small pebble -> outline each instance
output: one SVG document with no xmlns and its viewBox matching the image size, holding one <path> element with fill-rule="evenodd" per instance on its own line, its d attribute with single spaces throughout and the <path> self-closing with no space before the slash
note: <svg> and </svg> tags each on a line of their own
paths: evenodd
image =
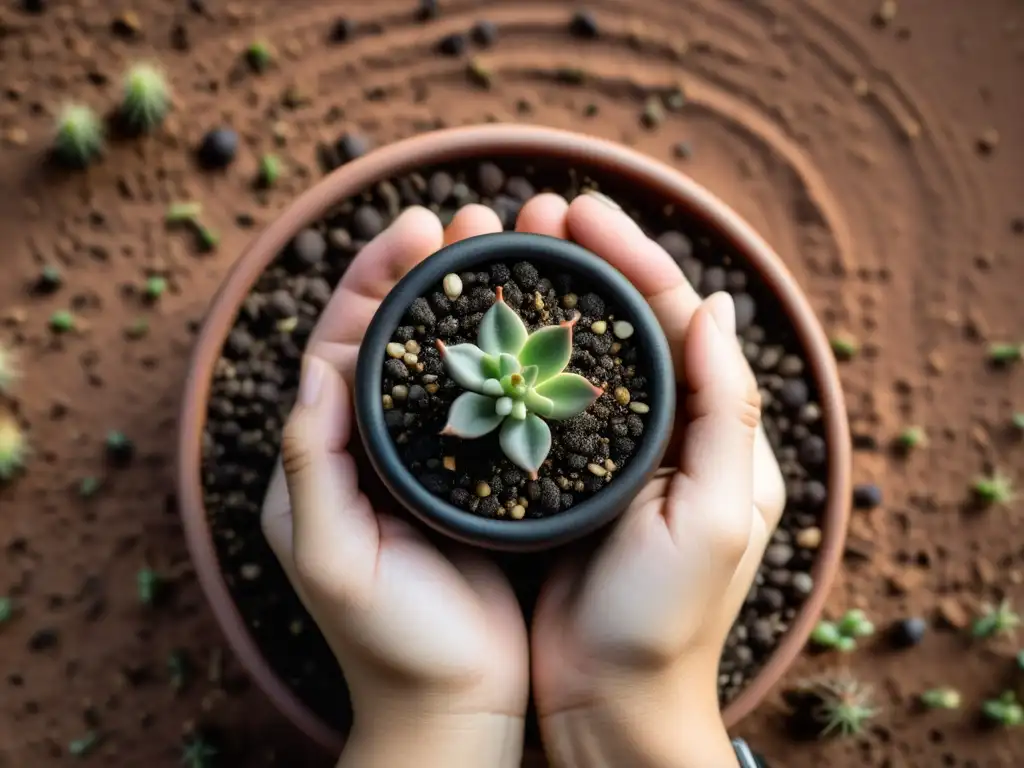
<svg viewBox="0 0 1024 768">
<path fill-rule="evenodd" d="M 805 549 L 815 549 L 820 545 L 822 537 L 822 533 L 821 529 L 815 526 L 811 526 L 800 530 L 797 534 L 795 539 L 798 546 Z"/>
<path fill-rule="evenodd" d="M 444 456 L 442 462 L 443 467 L 448 471 L 454 472 L 456 469 L 456 460 L 454 456 Z"/>
<path fill-rule="evenodd" d="M 461 296 L 463 288 L 463 283 L 458 274 L 450 273 L 443 278 L 443 291 L 448 298 L 453 301 Z"/>
<path fill-rule="evenodd" d="M 206 133 L 200 145 L 198 152 L 198 159 L 204 168 L 212 170 L 225 168 L 233 162 L 237 153 L 239 142 L 238 134 L 230 128 L 215 128 Z"/>
<path fill-rule="evenodd" d="M 486 482 L 481 482 L 477 484 L 475 491 L 476 495 L 480 498 L 485 498 L 491 495 L 491 486 Z"/>
<path fill-rule="evenodd" d="M 569 25 L 570 31 L 573 36 L 585 39 L 593 39 L 597 37 L 599 33 L 599 28 L 596 20 L 591 12 L 584 10 L 580 10 L 575 13 L 572 18 Z"/>
<path fill-rule="evenodd" d="M 890 637 L 894 645 L 901 648 L 907 648 L 918 645 L 923 639 L 928 627 L 927 623 L 924 619 L 916 617 L 910 617 L 895 622 L 890 631 Z"/>
<path fill-rule="evenodd" d="M 634 328 L 630 322 L 620 320 L 613 323 L 613 333 L 617 339 L 624 340 L 630 338 L 634 332 Z"/>
<path fill-rule="evenodd" d="M 315 266 L 323 260 L 327 250 L 327 243 L 325 237 L 316 229 L 308 228 L 299 232 L 292 241 L 292 251 L 298 261 L 307 266 Z"/>
<path fill-rule="evenodd" d="M 371 240 L 383 231 L 385 223 L 381 212 L 376 208 L 368 204 L 359 207 L 353 215 L 352 222 L 353 229 L 357 237 L 367 241 Z"/>
<path fill-rule="evenodd" d="M 392 387 L 391 398 L 395 401 L 403 401 L 408 398 L 409 390 L 406 385 L 399 384 Z"/>
<path fill-rule="evenodd" d="M 467 45 L 466 37 L 461 33 L 452 33 L 442 38 L 438 45 L 438 51 L 443 54 L 449 56 L 458 56 L 465 52 Z"/>
<path fill-rule="evenodd" d="M 394 404 L 393 400 L 393 396 L 385 393 L 382 397 L 382 407 L 386 410 L 393 408 Z"/>
<path fill-rule="evenodd" d="M 562 297 L 562 306 L 566 309 L 573 309 L 577 306 L 578 298 L 576 294 L 572 293 L 568 293 Z"/>
<path fill-rule="evenodd" d="M 794 573 L 791 579 L 791 585 L 796 592 L 803 595 L 810 595 L 814 588 L 814 581 L 810 574 L 802 572 Z"/>
<path fill-rule="evenodd" d="M 629 403 L 629 409 L 633 412 L 637 414 L 645 414 L 649 412 L 650 408 L 648 404 L 642 402 L 634 401 Z"/>
<path fill-rule="evenodd" d="M 419 356 L 421 349 L 419 343 L 414 340 L 410 340 L 405 343 L 405 348 L 406 352 Z"/>
<path fill-rule="evenodd" d="M 782 543 L 777 543 L 769 545 L 765 551 L 764 560 L 771 566 L 777 568 L 781 568 L 788 564 L 792 559 L 794 555 L 794 550 L 790 545 Z"/>
<path fill-rule="evenodd" d="M 476 23 L 472 29 L 471 35 L 475 43 L 483 47 L 488 47 L 494 44 L 497 39 L 498 31 L 496 24 L 487 20 L 483 20 Z"/>
<path fill-rule="evenodd" d="M 591 331 L 595 334 L 599 336 L 603 335 L 607 330 L 607 322 L 603 320 L 599 320 L 592 323 L 591 327 Z"/>
<path fill-rule="evenodd" d="M 615 388 L 613 394 L 616 401 L 621 405 L 628 405 L 630 401 L 630 393 L 628 389 L 620 386 Z"/>
<path fill-rule="evenodd" d="M 882 504 L 882 491 L 876 484 L 859 484 L 854 486 L 853 491 L 853 503 L 856 509 L 867 510 L 876 508 Z"/>
<path fill-rule="evenodd" d="M 516 504 L 511 508 L 510 513 L 511 517 L 518 520 L 524 518 L 526 513 L 525 507 L 521 504 Z"/>
<path fill-rule="evenodd" d="M 587 469 L 594 475 L 598 477 L 605 477 L 608 473 L 606 469 L 601 465 L 595 463 L 591 463 L 587 465 Z"/>
<path fill-rule="evenodd" d="M 389 356 L 396 359 L 402 359 L 406 352 L 405 347 L 401 344 L 396 342 L 389 342 L 386 347 L 386 351 Z"/>
<path fill-rule="evenodd" d="M 418 362 L 418 356 L 414 354 L 410 353 L 403 353 L 402 359 L 405 364 L 411 368 L 416 366 Z"/>
</svg>

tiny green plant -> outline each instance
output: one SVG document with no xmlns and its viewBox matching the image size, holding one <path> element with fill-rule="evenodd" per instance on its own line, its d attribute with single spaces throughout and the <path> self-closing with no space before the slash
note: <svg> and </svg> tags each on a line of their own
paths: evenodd
<svg viewBox="0 0 1024 768">
<path fill-rule="evenodd" d="M 902 430 L 897 437 L 896 442 L 897 446 L 904 451 L 909 451 L 927 445 L 927 436 L 923 428 L 916 426 L 911 426 Z"/>
<path fill-rule="evenodd" d="M 949 687 L 941 687 L 928 690 L 921 694 L 920 699 L 923 705 L 931 709 L 938 709 L 955 710 L 959 708 L 961 704 L 961 695 L 957 690 Z"/>
<path fill-rule="evenodd" d="M 84 757 L 90 754 L 99 746 L 101 739 L 100 735 L 95 731 L 90 731 L 82 737 L 71 741 L 68 745 L 68 751 L 71 756 L 80 757 Z"/>
<path fill-rule="evenodd" d="M 1019 362 L 1024 356 L 1024 344 L 1000 343 L 993 343 L 988 350 L 988 356 L 991 363 L 995 365 L 1008 365 L 1012 363 Z"/>
<path fill-rule="evenodd" d="M 124 76 L 122 100 L 120 111 L 121 117 L 129 128 L 142 132 L 153 130 L 163 121 L 170 109 L 171 103 L 170 89 L 164 74 L 158 67 L 145 63 L 133 65 Z"/>
<path fill-rule="evenodd" d="M 861 683 L 847 673 L 836 677 L 820 678 L 803 684 L 797 689 L 800 693 L 809 698 L 812 705 L 811 715 L 819 727 L 821 736 L 849 736 L 859 734 L 868 722 L 878 714 L 873 704 L 873 692 L 871 688 Z"/>
<path fill-rule="evenodd" d="M 254 72 L 262 73 L 270 67 L 274 59 L 273 49 L 267 41 L 260 40 L 252 42 L 246 50 L 246 60 Z"/>
<path fill-rule="evenodd" d="M 147 300 L 152 301 L 158 300 L 165 292 L 167 288 L 167 282 L 165 278 L 161 276 L 151 276 L 146 281 L 144 293 Z"/>
<path fill-rule="evenodd" d="M 28 451 L 28 443 L 23 431 L 13 417 L 5 414 L 0 414 L 0 483 L 9 480 L 23 467 Z"/>
<path fill-rule="evenodd" d="M 136 581 L 139 602 L 143 605 L 147 606 L 151 606 L 156 603 L 160 596 L 163 584 L 163 580 L 161 576 L 149 567 L 138 570 Z"/>
<path fill-rule="evenodd" d="M 195 734 L 187 740 L 184 747 L 181 761 L 184 768 L 213 768 L 219 751 L 201 735 Z"/>
<path fill-rule="evenodd" d="M 822 619 L 815 627 L 811 635 L 811 641 L 816 645 L 826 648 L 836 648 L 842 638 L 842 636 L 836 623 Z"/>
<path fill-rule="evenodd" d="M 10 597 L 0 596 L 0 625 L 1 625 L 9 621 L 13 615 L 13 603 Z"/>
<path fill-rule="evenodd" d="M 1009 690 L 1002 693 L 998 698 L 985 701 L 982 707 L 982 712 L 986 719 L 994 723 L 1008 727 L 1014 727 L 1024 724 L 1024 709 L 1013 690 Z"/>
<path fill-rule="evenodd" d="M 281 176 L 281 164 L 279 159 L 273 154 L 265 154 L 260 158 L 258 177 L 257 181 L 260 186 L 266 188 L 272 187 Z"/>
<path fill-rule="evenodd" d="M 80 498 L 87 499 L 93 497 L 99 491 L 101 484 L 99 479 L 93 476 L 86 476 L 79 481 L 78 491 Z"/>
<path fill-rule="evenodd" d="M 972 636 L 976 638 L 987 638 L 1002 634 L 1012 635 L 1022 622 L 1021 618 L 1014 610 L 1008 599 L 1004 599 L 996 606 L 988 608 L 985 613 L 972 624 L 971 631 Z"/>
<path fill-rule="evenodd" d="M 874 625 L 867 617 L 863 610 L 859 609 L 850 609 L 844 614 L 839 623 L 839 630 L 844 636 L 856 638 L 863 638 L 871 636 L 875 633 L 875 629 Z"/>
<path fill-rule="evenodd" d="M 873 635 L 875 631 L 874 624 L 869 620 L 861 609 L 850 609 L 836 622 L 824 620 L 819 622 L 811 633 L 811 642 L 821 647 L 834 649 L 846 653 L 855 651 L 857 639 Z"/>
<path fill-rule="evenodd" d="M 1011 478 L 1000 472 L 996 471 L 992 475 L 977 477 L 972 485 L 972 490 L 976 498 L 985 505 L 1003 505 L 1011 502 L 1017 497 Z"/>
<path fill-rule="evenodd" d="M 853 337 L 847 334 L 839 334 L 829 339 L 833 352 L 837 359 L 845 361 L 854 358 L 859 350 L 859 344 Z"/>
<path fill-rule="evenodd" d="M 91 108 L 78 104 L 64 106 L 58 115 L 54 148 L 57 158 L 65 164 L 75 167 L 85 167 L 102 153 L 104 142 L 103 122 Z"/>
<path fill-rule="evenodd" d="M 169 225 L 185 223 L 194 223 L 202 213 L 202 207 L 201 203 L 194 201 L 183 201 L 170 204 L 165 213 L 165 222 Z"/>
<path fill-rule="evenodd" d="M 58 310 L 51 314 L 49 322 L 50 329 L 56 333 L 65 333 L 75 330 L 76 326 L 76 318 L 69 310 Z"/>
<path fill-rule="evenodd" d="M 530 334 L 518 314 L 505 303 L 500 285 L 494 303 L 481 320 L 476 344 L 465 343 L 447 347 L 438 339 L 437 346 L 448 373 L 466 391 L 453 402 L 442 434 L 468 439 L 480 438 L 501 426 L 499 444 L 507 458 L 535 478 L 551 447 L 551 431 L 544 419 L 565 420 L 586 410 L 603 392 L 581 375 L 563 372 L 572 355 L 572 333 L 578 314 L 570 321 L 542 328 Z"/>
<path fill-rule="evenodd" d="M 10 349 L 2 344 L 0 344 L 0 393 L 9 393 L 12 387 L 21 375 L 21 371 L 19 367 L 16 354 Z"/>
<path fill-rule="evenodd" d="M 216 231 L 206 226 L 197 223 L 197 233 L 200 249 L 204 252 L 210 252 L 216 249 L 220 242 L 220 236 Z"/>
</svg>

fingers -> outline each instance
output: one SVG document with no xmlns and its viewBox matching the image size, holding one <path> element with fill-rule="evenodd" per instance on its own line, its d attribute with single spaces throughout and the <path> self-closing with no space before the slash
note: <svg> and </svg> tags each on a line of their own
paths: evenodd
<svg viewBox="0 0 1024 768">
<path fill-rule="evenodd" d="M 534 197 L 524 205 L 519 214 L 515 228 L 517 232 L 541 234 L 564 239 L 569 239 L 566 217 L 570 205 L 561 196 L 551 193 L 544 193 Z"/>
<path fill-rule="evenodd" d="M 738 561 L 748 543 L 753 517 L 754 447 L 760 420 L 760 396 L 754 379 L 735 340 L 735 308 L 731 297 L 725 293 L 717 293 L 707 299 L 693 316 L 684 345 L 684 372 L 690 393 L 686 403 L 690 418 L 683 443 L 678 474 L 673 481 L 666 506 L 670 527 L 677 538 L 688 534 L 688 529 L 696 525 L 718 541 L 712 543 L 717 554 Z"/>
<path fill-rule="evenodd" d="M 443 241 L 442 227 L 437 217 L 427 209 L 420 207 L 411 207 L 402 212 L 388 228 L 363 248 L 352 262 L 324 310 L 310 338 L 311 343 L 359 343 L 379 304 L 399 279 L 425 258 L 440 248 Z"/>
<path fill-rule="evenodd" d="M 462 207 L 445 230 L 444 235 L 444 245 L 448 245 L 473 236 L 501 232 L 503 228 L 500 219 L 494 211 L 482 205 L 472 204 Z"/>
<path fill-rule="evenodd" d="M 677 376 L 682 376 L 682 343 L 691 318 L 701 301 L 696 291 L 688 282 L 679 267 L 666 251 L 645 235 L 635 222 L 612 201 L 602 195 L 590 193 L 578 196 L 569 207 L 567 214 L 567 229 L 572 239 L 600 256 L 625 275 L 648 300 L 664 331 L 672 349 Z"/>
<path fill-rule="evenodd" d="M 281 458 L 292 511 L 295 571 L 304 583 L 343 591 L 358 588 L 359 580 L 372 578 L 379 542 L 378 525 L 367 499 L 359 490 L 355 462 L 346 449 L 351 435 L 352 411 L 348 387 L 340 373 L 324 360 L 307 356 L 304 362 L 297 403 L 285 427 L 282 441 Z"/>
</svg>

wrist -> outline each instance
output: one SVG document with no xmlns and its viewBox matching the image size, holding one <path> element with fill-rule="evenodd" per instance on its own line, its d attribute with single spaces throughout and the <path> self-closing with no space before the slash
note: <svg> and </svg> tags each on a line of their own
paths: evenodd
<svg viewBox="0 0 1024 768">
<path fill-rule="evenodd" d="M 681 671 L 631 675 L 615 680 L 607 680 L 583 704 L 541 717 L 541 728 L 549 758 L 555 768 L 613 768 L 624 765 L 641 768 L 735 768 L 738 761 L 720 715 L 715 680 L 708 681 L 706 669 L 697 675 L 688 675 Z"/>
<path fill-rule="evenodd" d="M 524 718 L 509 715 L 488 713 L 468 714 L 433 714 L 407 711 L 383 713 L 372 717 L 356 718 L 345 749 L 338 764 L 338 768 L 390 768 L 415 765 L 419 768 L 448 768 L 455 765 L 470 765 L 482 768 L 518 768 L 522 755 Z"/>
</svg>

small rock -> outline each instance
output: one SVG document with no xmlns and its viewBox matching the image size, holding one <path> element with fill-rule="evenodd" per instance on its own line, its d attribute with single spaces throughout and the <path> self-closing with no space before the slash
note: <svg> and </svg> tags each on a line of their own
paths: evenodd
<svg viewBox="0 0 1024 768">
<path fill-rule="evenodd" d="M 804 596 L 810 595 L 814 588 L 814 581 L 810 574 L 803 572 L 793 573 L 791 580 L 791 585 L 795 592 Z"/>
<path fill-rule="evenodd" d="M 650 408 L 648 404 L 642 402 L 634 401 L 629 403 L 629 409 L 633 412 L 637 414 L 645 414 L 649 412 Z"/>
<path fill-rule="evenodd" d="M 811 467 L 816 467 L 824 464 L 827 458 L 827 446 L 825 440 L 821 437 L 817 435 L 811 435 L 800 441 L 799 452 L 800 458 L 803 463 Z"/>
<path fill-rule="evenodd" d="M 402 344 L 395 342 L 387 343 L 386 351 L 389 356 L 396 359 L 401 359 L 404 355 L 406 351 L 404 346 Z"/>
<path fill-rule="evenodd" d="M 299 232 L 292 241 L 292 252 L 301 264 L 308 266 L 315 266 L 321 262 L 327 250 L 327 242 L 323 235 L 316 229 L 308 228 Z"/>
<path fill-rule="evenodd" d="M 591 12 L 584 10 L 579 10 L 571 17 L 569 28 L 572 35 L 579 38 L 586 39 L 593 39 L 599 36 L 599 27 L 595 18 Z"/>
<path fill-rule="evenodd" d="M 891 640 L 896 647 L 905 648 L 914 646 L 920 643 L 927 631 L 928 625 L 923 618 L 912 617 L 899 620 L 891 627 L 889 635 Z"/>
<path fill-rule="evenodd" d="M 31 651 L 36 652 L 40 652 L 54 648 L 58 645 L 60 638 L 58 630 L 53 628 L 43 628 L 33 632 L 29 639 L 28 646 Z"/>
<path fill-rule="evenodd" d="M 815 549 L 820 545 L 822 538 L 822 533 L 821 529 L 815 526 L 811 526 L 800 530 L 797 534 L 795 538 L 797 545 L 805 549 Z"/>
<path fill-rule="evenodd" d="M 664 120 L 664 109 L 661 100 L 656 96 L 651 96 L 646 99 L 641 116 L 641 124 L 648 129 L 653 129 L 658 127 Z"/>
<path fill-rule="evenodd" d="M 443 278 L 443 290 L 448 299 L 453 301 L 458 298 L 462 294 L 463 286 L 463 282 L 457 273 L 450 273 Z"/>
<path fill-rule="evenodd" d="M 734 296 L 736 326 L 737 332 L 743 332 L 751 325 L 756 315 L 756 304 L 752 296 L 745 293 L 741 293 Z"/>
<path fill-rule="evenodd" d="M 416 15 L 418 20 L 425 21 L 436 18 L 439 13 L 439 9 L 438 0 L 420 0 L 418 10 Z"/>
<path fill-rule="evenodd" d="M 591 326 L 591 331 L 598 336 L 602 336 L 607 330 L 607 322 L 603 320 L 593 322 Z"/>
<path fill-rule="evenodd" d="M 777 543 L 769 545 L 765 552 L 764 559 L 766 563 L 775 568 L 781 568 L 788 564 L 792 559 L 794 555 L 794 550 L 789 544 Z"/>
<path fill-rule="evenodd" d="M 239 143 L 238 133 L 229 128 L 218 128 L 210 130 L 204 137 L 198 151 L 198 159 L 203 167 L 211 170 L 224 168 L 231 164 L 235 159 Z"/>
<path fill-rule="evenodd" d="M 475 43 L 483 47 L 488 47 L 492 45 L 497 41 L 498 31 L 496 24 L 490 21 L 483 20 L 476 23 L 472 29 L 471 35 Z"/>
<path fill-rule="evenodd" d="M 467 45 L 466 37 L 461 33 L 452 33 L 442 38 L 438 44 L 438 51 L 443 54 L 449 56 L 459 56 L 465 52 Z"/>
<path fill-rule="evenodd" d="M 616 338 L 623 340 L 630 338 L 634 332 L 634 328 L 632 324 L 626 321 L 619 320 L 613 323 L 613 333 Z"/>
<path fill-rule="evenodd" d="M 605 477 L 607 474 L 607 470 L 602 466 L 598 464 L 594 463 L 587 464 L 587 469 L 594 475 L 598 477 Z"/>
<path fill-rule="evenodd" d="M 677 263 L 681 263 L 692 256 L 693 248 L 691 240 L 680 232 L 671 230 L 665 232 L 658 237 L 656 241 Z"/>
<path fill-rule="evenodd" d="M 628 389 L 620 386 L 615 388 L 613 394 L 616 401 L 621 405 L 628 405 L 630 401 L 630 393 Z"/>
<path fill-rule="evenodd" d="M 356 30 L 356 26 L 355 22 L 347 18 L 338 18 L 333 25 L 329 36 L 330 42 L 340 43 L 347 42 L 353 37 Z"/>
<path fill-rule="evenodd" d="M 367 204 L 357 208 L 352 218 L 352 227 L 357 238 L 367 241 L 371 240 L 383 231 L 385 223 L 381 212 L 371 205 Z"/>
<path fill-rule="evenodd" d="M 806 404 L 809 398 L 809 390 L 807 384 L 803 379 L 797 378 L 789 378 L 783 380 L 782 386 L 778 394 L 780 401 L 787 407 L 793 409 L 797 409 Z"/>
<path fill-rule="evenodd" d="M 855 508 L 863 510 L 867 510 L 876 508 L 882 504 L 882 491 L 876 484 L 859 484 L 854 486 L 853 491 L 853 503 Z"/>
<path fill-rule="evenodd" d="M 510 512 L 510 516 L 514 519 L 524 519 L 526 511 L 525 507 L 521 504 L 516 504 L 511 508 Z"/>
<path fill-rule="evenodd" d="M 486 482 L 479 482 L 475 489 L 476 496 L 480 498 L 485 498 L 491 496 L 491 486 Z"/>
<path fill-rule="evenodd" d="M 351 161 L 363 156 L 369 151 L 371 145 L 369 139 L 360 134 L 346 132 L 339 138 L 335 144 L 335 149 L 341 162 L 343 163 Z"/>
</svg>

